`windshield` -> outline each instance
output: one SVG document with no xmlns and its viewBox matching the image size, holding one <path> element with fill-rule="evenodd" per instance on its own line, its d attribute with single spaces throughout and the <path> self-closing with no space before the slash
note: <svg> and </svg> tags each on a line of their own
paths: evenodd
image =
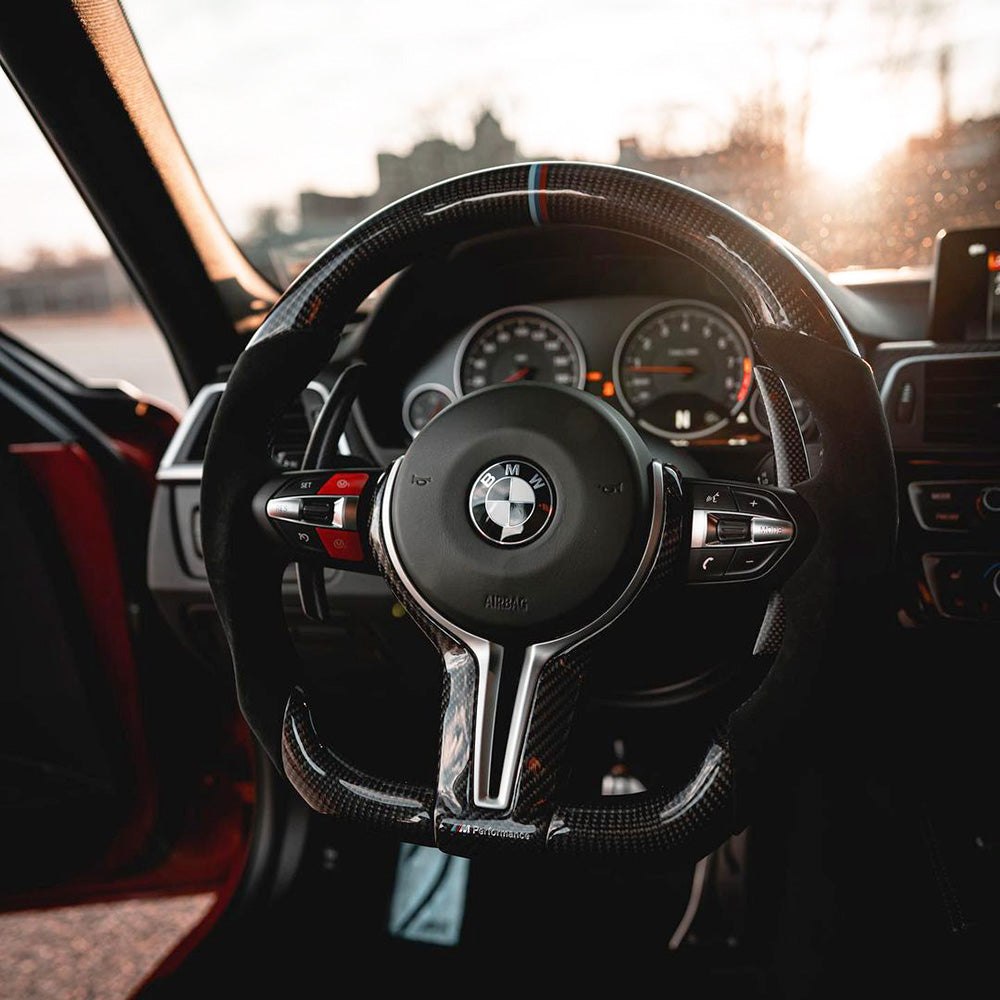
<svg viewBox="0 0 1000 1000">
<path fill-rule="evenodd" d="M 255 262 L 283 283 L 324 244 L 374 209 L 445 176 L 519 160 L 562 157 L 615 163 L 674 178 L 721 199 L 789 239 L 826 267 L 922 265 L 931 261 L 934 237 L 942 227 L 995 223 L 1000 213 L 1000 22 L 993 0 L 731 0 L 473 4 L 435 0 L 414 3 L 313 0 L 128 0 L 127 9 L 137 36 L 197 167 L 228 226 Z"/>
</svg>

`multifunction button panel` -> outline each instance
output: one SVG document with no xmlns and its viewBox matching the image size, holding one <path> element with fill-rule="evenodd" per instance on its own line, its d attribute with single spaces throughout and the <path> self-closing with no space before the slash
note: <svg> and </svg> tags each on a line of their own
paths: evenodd
<svg viewBox="0 0 1000 1000">
<path fill-rule="evenodd" d="M 691 512 L 689 581 L 708 583 L 727 582 L 762 577 L 774 568 L 796 536 L 796 525 L 786 506 L 774 492 L 758 488 L 686 479 L 685 486 Z"/>
<path fill-rule="evenodd" d="M 370 480 L 370 473 L 354 471 L 332 473 L 300 474 L 287 478 L 266 502 L 266 517 L 290 547 L 304 555 L 325 556 L 335 560 L 356 563 L 364 562 L 365 554 L 361 534 L 358 530 L 360 509 L 364 492 Z"/>
</svg>

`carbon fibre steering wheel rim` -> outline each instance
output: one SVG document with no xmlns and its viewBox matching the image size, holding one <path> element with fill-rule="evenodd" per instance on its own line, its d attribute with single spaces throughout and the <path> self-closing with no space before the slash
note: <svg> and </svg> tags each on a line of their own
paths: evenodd
<svg viewBox="0 0 1000 1000">
<path fill-rule="evenodd" d="M 471 853 L 475 843 L 587 854 L 667 853 L 689 857 L 705 853 L 747 822 L 759 793 L 795 734 L 799 702 L 774 711 L 785 676 L 804 677 L 831 627 L 837 588 L 879 576 L 891 561 L 896 497 L 891 451 L 873 379 L 836 311 L 797 260 L 772 235 L 716 201 L 672 182 L 619 168 L 582 164 L 544 163 L 498 168 L 447 181 L 403 199 L 362 223 L 323 252 L 284 295 L 239 358 L 217 411 L 206 455 L 202 497 L 206 558 L 212 590 L 232 651 L 241 706 L 255 733 L 313 808 L 458 853 Z M 455 748 L 444 738 L 438 788 L 413 787 L 360 773 L 315 732 L 299 682 L 297 659 L 280 613 L 280 560 L 259 557 L 250 500 L 273 469 L 266 457 L 269 431 L 286 405 L 333 353 L 346 319 L 372 287 L 430 250 L 503 229 L 549 225 L 583 225 L 629 232 L 679 252 L 709 270 L 732 291 L 753 334 L 756 349 L 779 374 L 791 378 L 812 409 L 825 443 L 824 469 L 798 490 L 817 513 L 821 530 L 814 550 L 789 582 L 785 615 L 789 623 L 770 674 L 750 701 L 738 709 L 687 784 L 610 803 L 558 803 L 556 769 L 546 769 L 528 797 L 545 806 L 531 815 L 484 815 L 468 801 L 456 801 L 471 758 L 459 752 L 449 772 L 445 758 Z M 452 734 L 477 682 L 473 656 L 461 639 L 420 610 L 397 573 L 378 528 L 385 482 L 373 504 L 372 555 L 388 582 L 441 652 L 446 673 L 443 731 Z M 556 666 L 539 677 L 534 710 L 548 719 L 537 738 L 562 744 L 585 659 L 586 648 L 571 647 L 552 658 Z M 661 545 L 677 545 L 679 491 L 667 475 Z M 530 731 L 521 756 L 518 789 L 535 780 L 528 762 L 559 755 L 552 747 L 533 753 Z M 835 476 L 845 476 L 867 498 L 863 511 Z M 860 546 L 854 541 L 859 518 L 876 543 Z M 774 437 L 779 448 L 786 433 L 778 426 Z"/>
</svg>

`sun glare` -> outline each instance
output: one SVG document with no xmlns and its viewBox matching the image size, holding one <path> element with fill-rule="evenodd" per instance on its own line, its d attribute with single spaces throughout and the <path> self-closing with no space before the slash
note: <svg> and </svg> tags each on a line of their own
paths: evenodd
<svg viewBox="0 0 1000 1000">
<path fill-rule="evenodd" d="M 836 183 L 851 184 L 863 179 L 888 155 L 905 144 L 909 131 L 898 115 L 880 114 L 878 109 L 864 106 L 863 102 L 843 99 L 817 108 L 811 116 L 803 147 L 803 157 L 806 164 L 829 181 Z"/>
</svg>

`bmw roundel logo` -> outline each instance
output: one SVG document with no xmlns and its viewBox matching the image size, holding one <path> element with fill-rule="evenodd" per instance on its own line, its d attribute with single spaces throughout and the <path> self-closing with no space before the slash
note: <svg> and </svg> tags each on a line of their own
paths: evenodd
<svg viewBox="0 0 1000 1000">
<path fill-rule="evenodd" d="M 553 489 L 545 473 L 535 465 L 518 458 L 509 458 L 496 461 L 481 472 L 473 482 L 469 499 L 469 512 L 474 525 L 481 534 L 490 541 L 506 546 L 523 544 L 538 536 L 547 525 L 553 512 L 555 500 Z"/>
</svg>

